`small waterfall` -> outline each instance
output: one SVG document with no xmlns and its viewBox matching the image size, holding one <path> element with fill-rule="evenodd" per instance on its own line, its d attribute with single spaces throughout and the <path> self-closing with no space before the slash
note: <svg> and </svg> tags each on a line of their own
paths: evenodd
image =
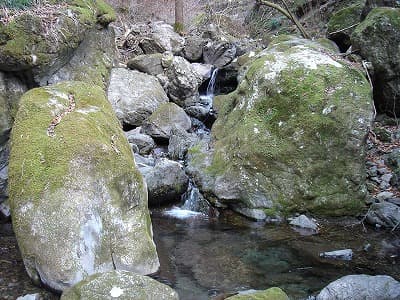
<svg viewBox="0 0 400 300">
<path fill-rule="evenodd" d="M 214 95 L 216 79 L 218 72 L 218 68 L 215 68 L 212 73 L 207 89 L 207 92 L 206 96 L 212 99 L 213 99 Z"/>
<path fill-rule="evenodd" d="M 213 101 L 215 89 L 216 80 L 218 72 L 218 68 L 215 68 L 212 72 L 207 88 L 206 93 L 205 95 L 201 95 L 200 97 L 202 104 L 210 110 L 211 113 L 212 111 Z"/>
</svg>

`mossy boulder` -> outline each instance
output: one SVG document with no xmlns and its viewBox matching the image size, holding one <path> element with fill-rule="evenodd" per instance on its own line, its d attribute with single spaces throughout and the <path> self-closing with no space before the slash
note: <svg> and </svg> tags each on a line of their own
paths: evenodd
<svg viewBox="0 0 400 300">
<path fill-rule="evenodd" d="M 225 299 L 234 300 L 288 300 L 289 298 L 284 291 L 283 291 L 279 288 L 275 287 L 265 290 L 261 291 L 257 291 L 253 290 L 240 293 L 237 295 L 232 296 Z"/>
<path fill-rule="evenodd" d="M 60 300 L 106 300 L 110 299 L 129 300 L 135 299 L 140 300 L 154 299 L 161 300 L 178 300 L 179 298 L 177 293 L 172 288 L 149 277 L 143 276 L 125 271 L 113 271 L 101 274 L 95 274 L 85 279 L 63 293 Z"/>
<path fill-rule="evenodd" d="M 69 61 L 69 62 L 43 82 L 41 82 L 41 85 L 52 84 L 64 81 L 71 81 L 69 80 L 81 81 L 97 85 L 106 90 L 108 86 L 115 53 L 115 35 L 113 27 L 108 28 L 94 29 L 88 31 L 83 41 L 75 51 L 73 56 Z"/>
<path fill-rule="evenodd" d="M 342 51 L 346 51 L 351 45 L 350 37 L 360 20 L 363 7 L 361 3 L 353 5 L 340 10 L 332 15 L 327 25 L 327 35 L 331 40 L 335 41 Z"/>
<path fill-rule="evenodd" d="M 42 78 L 55 72 L 69 60 L 73 53 L 83 39 L 87 30 L 95 26 L 96 23 L 107 24 L 116 17 L 111 7 L 102 0 L 73 0 L 68 2 L 68 5 L 61 8 L 57 8 L 49 12 L 48 18 L 42 18 L 33 12 L 26 12 L 16 16 L 8 24 L 0 24 L 0 70 L 7 71 L 27 71 L 32 72 L 35 82 L 41 82 Z"/>
<path fill-rule="evenodd" d="M 201 144 L 189 150 L 190 161 L 188 168 L 207 195 L 236 209 L 247 208 L 264 210 L 269 213 L 273 211 L 277 214 L 306 211 L 322 215 L 340 215 L 357 213 L 362 206 L 365 195 L 364 140 L 373 116 L 369 84 L 361 72 L 343 61 L 335 60 L 327 50 L 319 51 L 312 42 L 305 40 L 300 44 L 298 40 L 292 48 L 275 42 L 257 59 L 250 64 L 237 89 L 230 94 L 216 97 L 214 104 L 219 116 L 212 128 L 212 157 Z"/>
<path fill-rule="evenodd" d="M 53 289 L 61 291 L 92 274 L 117 269 L 129 270 L 141 274 L 149 274 L 157 271 L 159 265 L 156 251 L 152 236 L 151 223 L 147 206 L 147 197 L 146 186 L 135 164 L 131 150 L 103 90 L 99 87 L 79 82 L 66 82 L 55 85 L 31 90 L 22 97 L 12 132 L 9 171 L 9 191 L 13 225 L 27 272 L 34 282 L 42 282 Z M 61 121 L 54 129 L 53 134 L 49 134 L 49 126 L 57 115 L 61 115 Z M 73 97 L 75 106 L 70 103 Z"/>
<path fill-rule="evenodd" d="M 400 43 L 400 8 L 394 8 L 380 7 L 372 10 L 365 19 L 354 31 L 351 37 L 353 48 L 359 50 L 362 58 L 372 63 L 373 70 L 370 70 L 372 77 L 374 88 L 374 96 L 375 104 L 379 112 L 387 113 L 396 116 L 400 114 L 400 51 L 399 47 Z"/>
</svg>

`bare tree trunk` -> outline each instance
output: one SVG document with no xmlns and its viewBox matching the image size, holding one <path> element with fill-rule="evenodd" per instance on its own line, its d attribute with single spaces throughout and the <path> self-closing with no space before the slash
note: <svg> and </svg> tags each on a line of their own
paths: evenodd
<svg viewBox="0 0 400 300">
<path fill-rule="evenodd" d="M 175 23 L 174 27 L 176 32 L 181 33 L 183 32 L 184 28 L 184 21 L 183 10 L 183 6 L 184 0 L 175 0 Z"/>
</svg>

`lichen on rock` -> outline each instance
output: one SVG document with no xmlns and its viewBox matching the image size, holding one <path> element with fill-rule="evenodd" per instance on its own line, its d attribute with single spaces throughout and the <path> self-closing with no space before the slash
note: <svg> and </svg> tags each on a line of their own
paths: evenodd
<svg viewBox="0 0 400 300">
<path fill-rule="evenodd" d="M 371 92 L 368 83 L 361 72 L 342 61 L 336 60 L 332 54 L 321 46 L 316 48 L 316 43 L 297 39 L 293 44 L 285 38 L 281 42 L 275 41 L 249 65 L 238 88 L 232 94 L 216 97 L 214 104 L 219 114 L 217 120 L 212 129 L 214 151 L 211 163 L 205 165 L 196 157 L 203 155 L 202 151 L 195 153 L 189 149 L 192 158 L 188 169 L 196 175 L 198 182 L 208 184 L 203 189 L 212 192 L 218 199 L 232 206 L 265 209 L 273 209 L 278 213 L 293 211 L 309 211 L 323 215 L 339 215 L 355 213 L 362 206 L 365 194 L 364 141 L 368 127 L 372 119 Z M 196 165 L 205 170 L 199 170 Z"/>
<path fill-rule="evenodd" d="M 22 97 L 20 106 L 12 132 L 12 151 L 10 155 L 9 176 L 10 201 L 14 228 L 25 266 L 29 275 L 36 284 L 40 281 L 54 289 L 60 291 L 94 273 L 117 269 L 129 270 L 141 274 L 148 274 L 157 271 L 159 264 L 152 236 L 151 223 L 147 206 L 147 197 L 146 186 L 134 162 L 130 148 L 115 116 L 101 88 L 80 82 L 65 82 L 55 85 L 31 90 Z M 75 107 L 70 113 L 64 115 L 56 127 L 54 137 L 47 136 L 47 130 L 53 119 L 68 107 L 69 95 L 74 95 Z"/>
</svg>

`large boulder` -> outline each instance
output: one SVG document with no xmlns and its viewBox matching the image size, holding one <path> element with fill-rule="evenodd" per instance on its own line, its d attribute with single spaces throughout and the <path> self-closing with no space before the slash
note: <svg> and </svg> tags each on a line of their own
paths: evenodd
<svg viewBox="0 0 400 300">
<path fill-rule="evenodd" d="M 0 70 L 9 71 L 26 71 L 32 74 L 37 83 L 42 82 L 45 77 L 55 72 L 61 67 L 68 62 L 74 51 L 82 41 L 87 30 L 95 26 L 96 23 L 106 25 L 115 19 L 115 14 L 111 7 L 102 0 L 97 1 L 91 0 L 73 1 L 69 6 L 58 7 L 50 11 L 46 17 L 39 16 L 38 14 L 24 13 L 18 15 L 8 23 L 0 25 Z"/>
<path fill-rule="evenodd" d="M 173 101 L 180 106 L 185 107 L 184 100 L 193 96 L 198 95 L 198 89 L 201 83 L 203 78 L 188 61 L 181 57 L 175 56 L 170 66 L 166 69 L 165 73 L 168 78 L 168 93 L 172 101 Z"/>
<path fill-rule="evenodd" d="M 83 41 L 75 51 L 71 59 L 60 69 L 45 80 L 42 80 L 41 85 L 53 84 L 63 81 L 71 81 L 69 80 L 83 81 L 91 84 L 95 84 L 106 90 L 109 82 L 111 70 L 115 53 L 115 36 L 113 28 L 109 27 L 110 28 L 94 29 L 90 30 L 86 35 Z"/>
<path fill-rule="evenodd" d="M 397 0 L 366 0 L 365 2 L 364 9 L 363 7 L 361 18 L 364 19 L 372 9 L 379 7 L 395 7 L 400 8 L 400 2 Z"/>
<path fill-rule="evenodd" d="M 149 205 L 157 206 L 174 201 L 179 201 L 182 194 L 186 192 L 188 186 L 189 180 L 188 176 L 186 175 L 182 165 L 177 162 L 162 158 L 157 160 L 154 167 L 146 166 L 139 169 L 144 177 L 147 184 L 149 197 Z"/>
<path fill-rule="evenodd" d="M 233 93 L 215 98 L 214 103 L 219 115 L 212 128 L 213 143 L 209 145 L 200 144 L 189 149 L 190 159 L 188 169 L 207 197 L 218 199 L 235 208 L 259 208 L 269 214 L 296 211 L 307 211 L 324 215 L 339 215 L 357 213 L 362 206 L 365 195 L 364 142 L 368 127 L 372 120 L 371 93 L 369 85 L 362 73 L 345 62 L 334 60 L 327 50 L 320 51 L 316 43 L 297 39 L 292 47 L 291 37 L 281 37 L 274 42 L 250 64 L 238 87 Z"/>
<path fill-rule="evenodd" d="M 149 154 L 155 147 L 155 143 L 151 136 L 141 133 L 141 128 L 139 127 L 137 128 L 132 130 L 125 133 L 129 143 L 133 145 L 136 145 L 132 147 L 137 147 L 138 153 L 143 155 L 144 154 Z"/>
<path fill-rule="evenodd" d="M 136 71 L 120 68 L 114 68 L 111 73 L 111 77 L 108 92 L 108 98 L 111 103 L 120 122 L 123 123 L 135 126 L 141 126 L 144 121 L 163 103 L 168 102 L 168 97 L 157 79 L 153 76 Z"/>
<path fill-rule="evenodd" d="M 331 283 L 320 292 L 315 300 L 349 299 L 355 300 L 374 299 L 382 299 L 389 300 L 400 299 L 400 283 L 389 276 L 379 275 L 375 276 L 367 275 L 347 275 Z"/>
<path fill-rule="evenodd" d="M 191 127 L 191 120 L 182 108 L 171 102 L 160 104 L 160 106 L 157 109 L 145 122 L 143 126 L 143 131 L 147 134 L 151 136 L 156 139 L 167 140 L 170 138 L 172 129 L 175 127 L 178 127 L 186 131 L 188 131 Z"/>
<path fill-rule="evenodd" d="M 55 290 L 61 291 L 92 274 L 117 269 L 129 270 L 141 274 L 155 273 L 158 269 L 159 264 L 152 233 L 151 223 L 147 206 L 147 197 L 146 186 L 135 164 L 131 150 L 101 87 L 78 82 L 65 82 L 56 85 L 29 90 L 22 98 L 12 132 L 9 171 L 9 189 L 13 226 L 28 275 L 37 285 L 41 282 Z"/>
<path fill-rule="evenodd" d="M 115 299 L 124 300 L 137 299 L 178 300 L 179 298 L 177 293 L 172 288 L 149 277 L 143 276 L 125 271 L 113 271 L 105 273 L 92 275 L 64 292 L 61 297 L 61 300 L 102 300 Z"/>
<path fill-rule="evenodd" d="M 356 28 L 351 36 L 351 41 L 354 49 L 358 50 L 363 58 L 372 63 L 373 69 L 371 72 L 374 89 L 374 97 L 376 106 L 378 111 L 388 113 L 395 116 L 400 114 L 400 53 L 399 49 L 400 39 L 400 8 L 391 8 L 384 7 L 373 9 L 368 15 L 366 19 Z"/>
</svg>

